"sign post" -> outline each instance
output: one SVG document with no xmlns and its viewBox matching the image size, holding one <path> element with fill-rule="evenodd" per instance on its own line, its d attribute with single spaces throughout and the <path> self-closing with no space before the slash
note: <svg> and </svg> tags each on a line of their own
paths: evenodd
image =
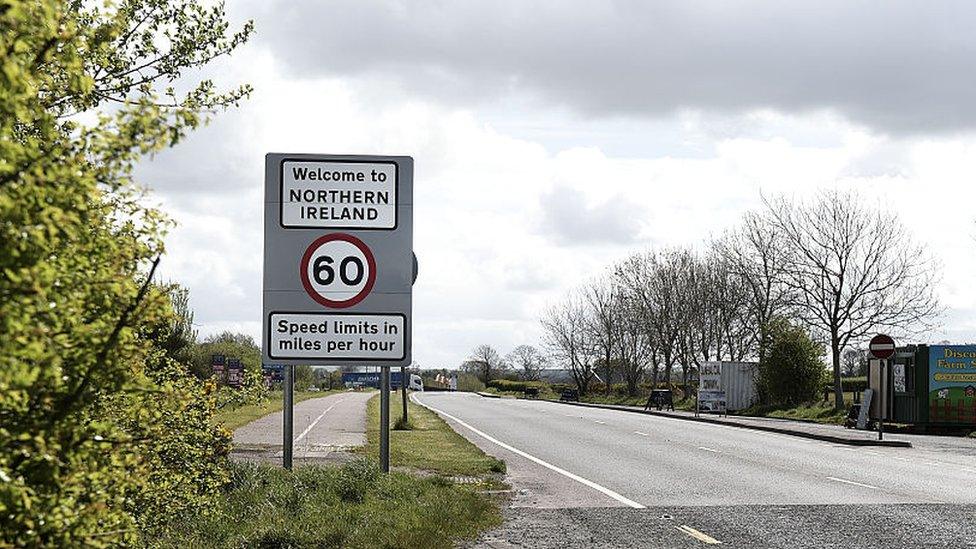
<svg viewBox="0 0 976 549">
<path fill-rule="evenodd" d="M 342 366 L 359 363 L 380 366 L 387 390 L 382 392 L 382 409 L 389 418 L 389 369 L 396 366 L 406 367 L 411 363 L 412 289 L 416 268 L 413 253 L 413 159 L 405 156 L 373 156 L 288 154 L 266 154 L 265 175 L 263 342 L 263 362 L 286 365 L 283 428 L 283 465 L 291 467 L 293 437 L 292 410 L 294 365 Z M 382 442 L 387 452 L 381 452 L 384 470 L 388 470 L 388 429 Z"/>
<path fill-rule="evenodd" d="M 285 365 L 284 370 L 283 393 L 283 451 L 282 455 L 283 465 L 285 469 L 291 470 L 293 466 L 293 411 L 294 369 L 294 365 Z"/>
<path fill-rule="evenodd" d="M 878 423 L 878 439 L 883 441 L 884 420 L 887 413 L 888 395 L 887 370 L 887 364 L 889 359 L 894 356 L 896 348 L 894 340 L 890 336 L 883 334 L 878 334 L 871 339 L 869 343 L 869 352 L 872 357 L 878 359 L 879 384 Z"/>
<path fill-rule="evenodd" d="M 389 426 L 390 412 L 390 367 L 381 367 L 380 398 L 380 432 L 381 436 L 380 441 L 380 463 L 382 472 L 388 473 L 390 468 L 389 461 L 389 434 L 390 430 Z"/>
</svg>

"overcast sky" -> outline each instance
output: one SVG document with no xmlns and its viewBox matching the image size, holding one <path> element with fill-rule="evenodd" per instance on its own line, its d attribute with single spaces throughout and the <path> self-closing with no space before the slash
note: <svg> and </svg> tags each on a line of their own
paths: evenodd
<svg viewBox="0 0 976 549">
<path fill-rule="evenodd" d="M 414 290 L 414 360 L 423 367 L 456 367 L 476 344 L 489 343 L 504 353 L 521 343 L 539 344 L 539 312 L 564 293 L 636 250 L 669 245 L 699 246 L 760 204 L 760 193 L 802 197 L 823 188 L 857 189 L 869 202 L 894 211 L 945 266 L 939 293 L 947 309 L 940 326 L 923 340 L 976 341 L 976 189 L 976 62 L 976 5 L 965 2 L 721 2 L 553 1 L 429 2 L 229 0 L 227 7 L 233 22 L 255 19 L 257 34 L 250 44 L 206 72 L 221 84 L 251 83 L 256 92 L 240 109 L 223 114 L 184 143 L 142 164 L 139 175 L 179 225 L 170 235 L 162 276 L 188 286 L 201 336 L 227 329 L 247 332 L 260 341 L 264 153 L 285 152 L 411 155 L 415 160 L 415 246 L 421 273 Z"/>
</svg>

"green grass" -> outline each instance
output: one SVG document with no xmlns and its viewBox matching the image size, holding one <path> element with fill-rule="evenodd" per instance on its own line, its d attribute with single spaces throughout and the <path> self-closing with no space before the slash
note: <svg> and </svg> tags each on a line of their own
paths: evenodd
<svg viewBox="0 0 976 549">
<path fill-rule="evenodd" d="M 433 472 L 444 475 L 480 477 L 490 484 L 495 473 L 502 473 L 506 470 L 504 462 L 488 455 L 457 433 L 435 413 L 408 400 L 408 412 L 410 428 L 406 430 L 392 429 L 401 418 L 402 402 L 400 392 L 391 393 L 390 418 L 391 427 L 390 438 L 390 457 L 391 467 L 401 467 Z M 361 451 L 370 458 L 379 459 L 379 393 L 367 402 L 367 444 Z"/>
<path fill-rule="evenodd" d="M 836 411 L 831 403 L 816 402 L 790 408 L 770 406 L 755 406 L 739 411 L 733 415 L 743 416 L 766 417 L 812 421 L 827 424 L 843 424 L 846 418 L 847 410 Z"/>
<path fill-rule="evenodd" d="M 215 421 L 223 425 L 230 430 L 234 430 L 268 414 L 279 411 L 283 408 L 283 391 L 274 391 L 267 398 L 257 403 L 234 407 L 226 407 L 218 411 L 214 417 Z M 330 391 L 303 391 L 294 393 L 294 402 L 297 403 L 307 399 L 325 396 L 344 391 L 339 389 Z"/>
<path fill-rule="evenodd" d="M 358 460 L 340 467 L 304 466 L 292 472 L 268 465 L 237 463 L 231 465 L 232 480 L 210 514 L 185 516 L 165 531 L 152 536 L 151 546 L 160 547 L 197 547 L 220 548 L 256 547 L 295 548 L 358 547 L 448 548 L 460 541 L 475 538 L 479 532 L 501 523 L 500 511 L 490 497 L 440 476 L 420 477 L 401 473 L 381 474 L 374 461 Z"/>
</svg>

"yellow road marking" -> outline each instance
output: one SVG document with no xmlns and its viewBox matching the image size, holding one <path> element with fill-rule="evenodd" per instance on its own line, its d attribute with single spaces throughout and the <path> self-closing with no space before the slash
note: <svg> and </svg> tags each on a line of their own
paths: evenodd
<svg viewBox="0 0 976 549">
<path fill-rule="evenodd" d="M 712 537 L 686 525 L 676 526 L 676 529 L 706 544 L 721 544 L 722 542 Z"/>
</svg>

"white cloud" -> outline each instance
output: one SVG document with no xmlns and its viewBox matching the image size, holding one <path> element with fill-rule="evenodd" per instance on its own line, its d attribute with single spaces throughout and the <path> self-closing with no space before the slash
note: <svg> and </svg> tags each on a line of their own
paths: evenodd
<svg viewBox="0 0 976 549">
<path fill-rule="evenodd" d="M 204 335 L 226 329 L 244 330 L 260 340 L 264 153 L 271 152 L 406 154 L 415 157 L 415 248 L 421 267 L 415 291 L 414 357 L 425 366 L 457 366 L 476 343 L 491 343 L 504 352 L 521 343 L 539 343 L 538 317 L 546 304 L 635 250 L 652 245 L 697 245 L 735 223 L 743 212 L 760 204 L 760 192 L 804 195 L 825 187 L 857 187 L 866 197 L 894 210 L 946 266 L 940 293 L 950 308 L 946 327 L 933 334 L 932 339 L 976 340 L 976 290 L 971 280 L 974 271 L 972 185 L 976 171 L 976 136 L 961 133 L 948 137 L 885 137 L 823 109 L 814 111 L 759 108 L 734 115 L 686 109 L 649 118 L 583 118 L 560 102 L 526 109 L 524 102 L 505 109 L 505 91 L 487 106 L 447 100 L 453 89 L 419 95 L 402 82 L 402 70 L 375 63 L 371 75 L 343 74 L 340 49 L 321 58 L 331 68 L 298 74 L 281 58 L 296 49 L 329 43 L 325 36 L 277 36 L 271 27 L 271 39 L 295 44 L 249 46 L 217 72 L 222 81 L 248 81 L 256 87 L 255 96 L 237 111 L 223 114 L 180 146 L 143 165 L 140 173 L 180 225 L 170 236 L 162 274 L 189 287 L 197 321 Z M 455 70 L 450 77 L 479 85 L 482 77 Z M 257 20 L 259 32 L 268 27 L 268 13 Z M 373 41 L 370 25 L 354 27 Z M 443 40 L 443 28 L 430 39 Z"/>
</svg>

